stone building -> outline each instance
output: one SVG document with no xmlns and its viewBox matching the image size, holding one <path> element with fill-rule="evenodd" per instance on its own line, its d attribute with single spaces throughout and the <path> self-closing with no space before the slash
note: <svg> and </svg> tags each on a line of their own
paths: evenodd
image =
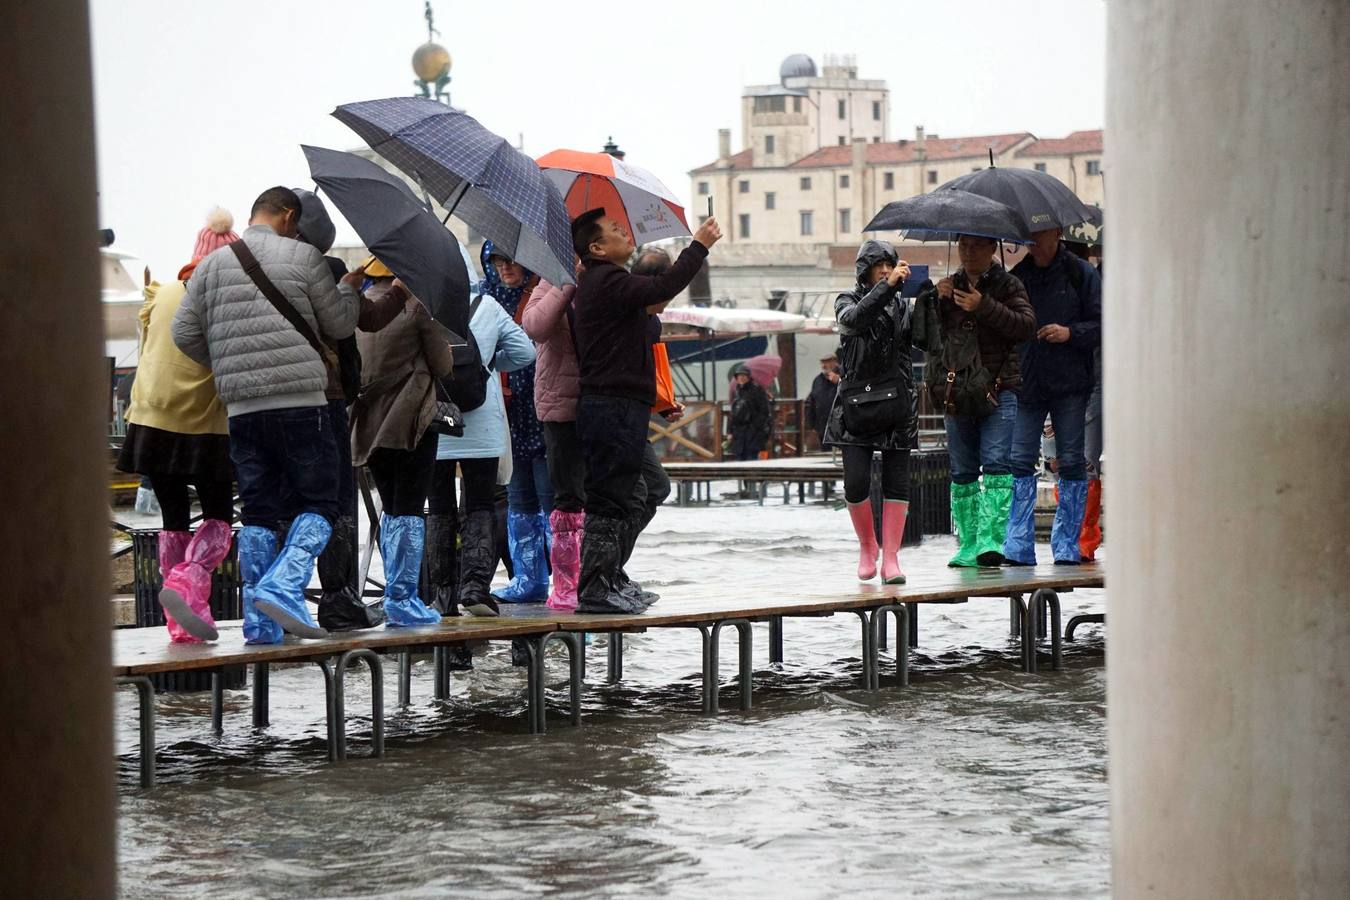
<svg viewBox="0 0 1350 900">
<path fill-rule="evenodd" d="M 751 306 L 763 304 L 771 289 L 802 291 L 837 289 L 851 277 L 854 252 L 865 236 L 860 229 L 886 203 L 928 191 L 957 176 L 994 164 L 1039 169 L 1060 178 L 1088 204 L 1103 205 L 1102 131 L 1080 131 L 1058 139 L 1041 139 L 1029 132 L 943 138 L 916 127 L 912 138 L 891 139 L 889 93 L 884 81 L 859 78 L 853 57 L 827 57 L 820 71 L 809 57 L 795 53 L 781 63 L 779 84 L 745 87 L 742 100 L 743 148 L 733 154 L 730 129 L 719 130 L 717 160 L 690 171 L 693 217 L 705 217 L 709 199 L 727 237 L 715 247 L 710 260 L 713 298 Z M 945 267 L 946 245 L 906 246 L 906 259 Z"/>
</svg>

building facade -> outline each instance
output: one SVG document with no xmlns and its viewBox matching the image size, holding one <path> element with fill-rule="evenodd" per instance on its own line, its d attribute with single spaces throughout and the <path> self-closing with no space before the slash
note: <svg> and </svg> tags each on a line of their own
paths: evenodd
<svg viewBox="0 0 1350 900">
<path fill-rule="evenodd" d="M 742 150 L 732 153 L 730 129 L 719 130 L 717 160 L 690 171 L 694 217 L 706 217 L 709 199 L 726 236 L 713 250 L 710 260 L 713 297 L 751 306 L 763 303 L 769 289 L 809 290 L 839 283 L 842 269 L 851 274 L 855 249 L 865 237 L 895 237 L 892 233 L 865 234 L 860 230 L 886 203 L 929 191 L 954 178 L 990 164 L 1043 170 L 1065 182 L 1088 204 L 1103 206 L 1102 131 L 1080 131 L 1058 139 L 1040 139 L 1029 131 L 942 139 L 916 126 L 912 138 L 891 139 L 889 93 L 884 81 L 858 78 L 853 57 L 828 57 L 819 73 L 812 59 L 797 53 L 782 62 L 779 84 L 746 87 L 742 100 Z M 929 245 L 905 247 L 906 258 L 945 266 L 946 247 Z"/>
</svg>

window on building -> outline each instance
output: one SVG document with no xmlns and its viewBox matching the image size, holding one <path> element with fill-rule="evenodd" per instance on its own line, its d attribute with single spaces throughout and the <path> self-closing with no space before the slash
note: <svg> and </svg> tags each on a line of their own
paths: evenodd
<svg viewBox="0 0 1350 900">
<path fill-rule="evenodd" d="M 850 176 L 847 174 L 841 174 L 839 177 L 839 188 L 848 188 L 850 185 Z"/>
<path fill-rule="evenodd" d="M 810 176 L 800 178 L 800 190 L 807 191 L 812 190 L 812 180 Z"/>
<path fill-rule="evenodd" d="M 1042 162 L 1034 163 L 1034 170 L 1043 173 L 1047 171 L 1046 163 Z"/>
<path fill-rule="evenodd" d="M 837 103 L 838 119 L 845 119 L 847 110 L 846 101 L 840 99 Z"/>
<path fill-rule="evenodd" d="M 765 210 L 774 210 L 776 207 L 776 196 L 775 192 L 765 192 Z"/>
<path fill-rule="evenodd" d="M 747 240 L 750 236 L 750 214 L 739 214 L 739 238 Z"/>
<path fill-rule="evenodd" d="M 740 180 L 738 183 L 738 193 L 748 193 L 750 189 L 750 182 L 747 180 Z"/>
<path fill-rule="evenodd" d="M 753 113 L 761 113 L 786 112 L 786 98 L 783 96 L 762 96 L 753 98 Z"/>
<path fill-rule="evenodd" d="M 894 172 L 887 172 L 883 174 L 883 190 L 893 190 L 895 186 Z"/>
<path fill-rule="evenodd" d="M 709 194 L 709 183 L 705 181 L 700 181 L 697 185 L 697 193 L 700 195 L 705 195 Z"/>
<path fill-rule="evenodd" d="M 800 232 L 802 236 L 809 236 L 813 234 L 813 211 L 800 211 Z"/>
<path fill-rule="evenodd" d="M 926 176 L 927 184 L 933 185 L 938 183 L 938 174 L 937 170 L 929 169 Z"/>
<path fill-rule="evenodd" d="M 839 231 L 846 234 L 851 232 L 851 209 L 844 208 L 839 211 Z"/>
<path fill-rule="evenodd" d="M 874 136 L 872 140 L 873 143 L 879 143 L 882 141 L 881 140 L 880 136 Z"/>
<path fill-rule="evenodd" d="M 771 135 L 767 135 L 765 138 L 765 154 L 772 155 L 775 151 L 775 136 Z"/>
<path fill-rule="evenodd" d="M 838 146 L 846 146 L 847 140 L 845 136 L 841 135 L 838 138 Z"/>
<path fill-rule="evenodd" d="M 802 110 L 802 97 L 793 97 L 793 113 L 800 113 Z"/>
<path fill-rule="evenodd" d="M 1100 175 L 1101 173 L 1099 160 L 1089 160 L 1086 164 L 1086 175 Z"/>
<path fill-rule="evenodd" d="M 874 121 L 881 121 L 881 105 L 880 101 L 873 101 L 872 106 L 872 117 Z"/>
</svg>

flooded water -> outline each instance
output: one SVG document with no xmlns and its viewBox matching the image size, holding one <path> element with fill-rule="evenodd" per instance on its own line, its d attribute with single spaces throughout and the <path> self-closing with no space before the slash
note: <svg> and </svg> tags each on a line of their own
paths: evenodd
<svg viewBox="0 0 1350 900">
<path fill-rule="evenodd" d="M 368 760 L 368 681 L 354 669 L 348 680 L 350 759 L 334 766 L 326 762 L 322 676 L 314 665 L 273 670 L 271 728 L 252 731 L 247 690 L 228 694 L 224 736 L 210 734 L 208 694 L 159 697 L 159 787 L 135 791 L 135 709 L 130 694 L 118 694 L 121 893 L 128 897 L 504 897 L 564 893 L 593 896 L 755 897 L 890 896 L 946 897 L 1088 897 L 1108 894 L 1104 639 L 1098 626 L 1085 627 L 1066 649 L 1064 672 L 1021 673 L 1005 600 L 977 599 L 963 605 L 922 608 L 909 688 L 898 690 L 884 658 L 882 690 L 862 691 L 857 617 L 786 620 L 784 665 L 768 665 L 767 626 L 755 626 L 754 711 L 736 710 L 735 639 L 723 641 L 723 712 L 717 719 L 700 716 L 699 636 L 690 629 L 627 636 L 623 685 L 605 685 L 604 636 L 590 647 L 583 727 L 574 730 L 559 714 L 566 669 L 560 656 L 549 666 L 555 706 L 547 735 L 527 734 L 523 669 L 512 669 L 504 642 L 479 651 L 476 672 L 455 675 L 452 700 L 433 701 L 430 660 L 415 665 L 411 708 L 398 709 L 393 664 L 386 669 L 387 757 Z M 638 549 L 632 570 L 644 583 L 675 596 L 681 584 L 723 584 L 728 592 L 851 587 L 855 555 L 846 512 L 821 505 L 782 506 L 664 507 Z M 930 538 L 900 557 L 909 572 L 941 567 L 954 547 L 950 538 Z M 1062 594 L 1065 614 L 1103 611 L 1103 591 Z"/>
</svg>

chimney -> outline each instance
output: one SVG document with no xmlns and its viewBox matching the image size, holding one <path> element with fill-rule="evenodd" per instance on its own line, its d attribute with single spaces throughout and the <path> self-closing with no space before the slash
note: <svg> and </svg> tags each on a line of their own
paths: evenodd
<svg viewBox="0 0 1350 900">
<path fill-rule="evenodd" d="M 856 170 L 860 170 L 865 167 L 866 159 L 867 139 L 863 137 L 854 137 L 852 143 L 852 167 Z"/>
<path fill-rule="evenodd" d="M 917 125 L 915 129 L 915 142 L 921 149 L 925 144 L 925 129 L 923 125 Z"/>
<path fill-rule="evenodd" d="M 723 160 L 728 159 L 731 155 L 731 130 L 728 128 L 718 129 L 718 159 Z"/>
</svg>

